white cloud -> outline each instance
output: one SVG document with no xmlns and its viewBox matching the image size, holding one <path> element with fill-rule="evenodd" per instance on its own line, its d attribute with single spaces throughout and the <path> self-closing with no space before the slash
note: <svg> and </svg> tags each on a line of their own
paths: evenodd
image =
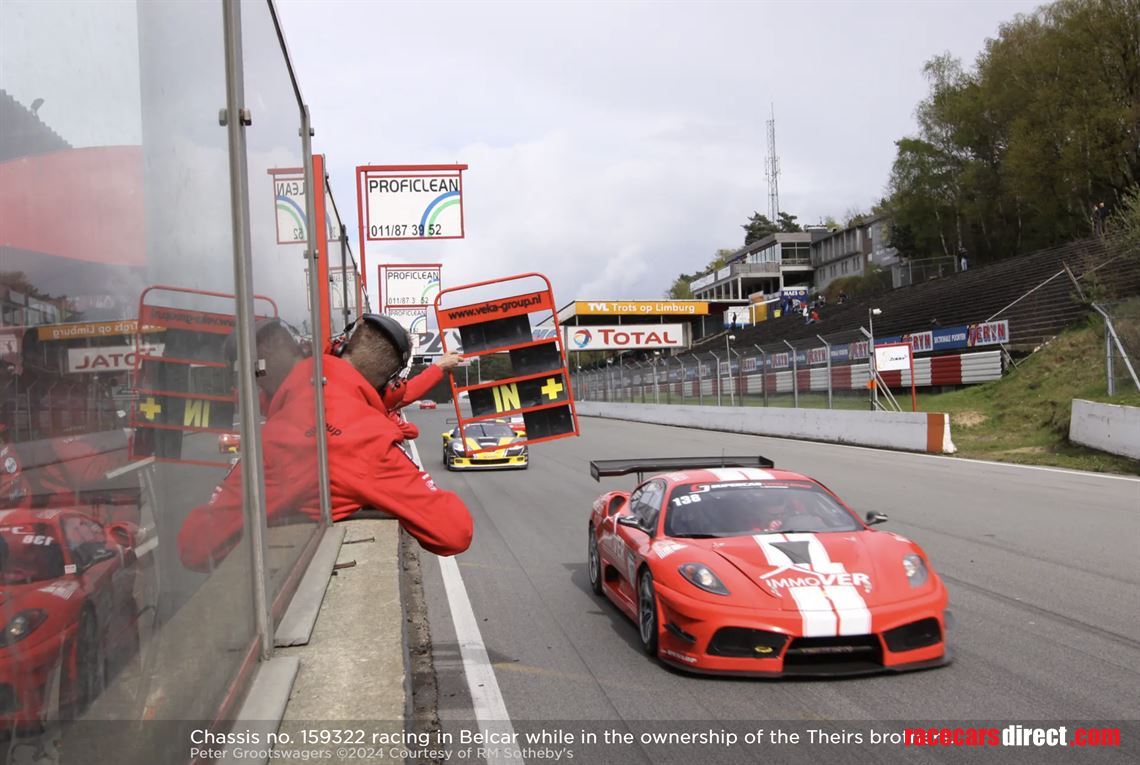
<svg viewBox="0 0 1140 765">
<path fill-rule="evenodd" d="M 774 102 L 782 166 L 781 207 L 808 222 L 874 203 L 883 193 L 897 139 L 913 129 L 913 108 L 926 91 L 922 62 L 945 49 L 970 61 L 1002 20 L 1034 7 L 1030 2 L 921 3 L 375 3 L 282 1 L 279 6 L 297 70 L 317 127 L 316 148 L 326 153 L 341 214 L 355 227 L 355 164 L 465 162 L 466 240 L 374 246 L 367 253 L 373 297 L 376 263 L 443 261 L 445 286 L 531 270 L 551 276 L 560 303 L 576 298 L 657 297 L 678 273 L 702 267 L 718 248 L 742 244 L 741 223 L 768 204 L 764 177 L 765 121 Z"/>
</svg>

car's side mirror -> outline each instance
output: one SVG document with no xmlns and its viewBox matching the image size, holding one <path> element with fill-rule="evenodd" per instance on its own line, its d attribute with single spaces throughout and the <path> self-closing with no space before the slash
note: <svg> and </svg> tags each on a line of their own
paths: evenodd
<svg viewBox="0 0 1140 765">
<path fill-rule="evenodd" d="M 888 516 L 883 513 L 872 511 L 868 511 L 866 514 L 866 521 L 867 525 L 875 525 L 888 521 Z"/>
<path fill-rule="evenodd" d="M 620 525 L 636 529 L 645 533 L 649 533 L 644 527 L 640 519 L 635 516 L 628 515 L 617 516 L 617 523 Z"/>
<path fill-rule="evenodd" d="M 125 548 L 133 548 L 136 542 L 134 530 L 126 524 L 120 523 L 112 523 L 107 528 L 107 538 L 113 543 Z"/>
</svg>

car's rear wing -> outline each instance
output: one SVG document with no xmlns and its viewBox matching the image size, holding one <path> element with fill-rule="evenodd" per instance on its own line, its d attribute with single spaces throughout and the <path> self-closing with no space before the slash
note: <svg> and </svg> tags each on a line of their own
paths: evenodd
<svg viewBox="0 0 1140 765">
<path fill-rule="evenodd" d="M 597 482 L 602 477 L 621 476 L 636 472 L 639 483 L 645 473 L 669 472 L 696 469 L 731 468 L 774 468 L 774 461 L 758 455 L 754 456 L 688 457 L 672 457 L 619 460 L 596 460 L 590 462 L 591 475 Z"/>
</svg>

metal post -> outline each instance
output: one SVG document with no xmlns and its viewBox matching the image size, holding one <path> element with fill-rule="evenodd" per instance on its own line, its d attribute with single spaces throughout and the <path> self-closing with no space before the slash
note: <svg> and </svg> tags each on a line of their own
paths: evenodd
<svg viewBox="0 0 1140 765">
<path fill-rule="evenodd" d="M 786 339 L 783 341 L 791 351 L 793 395 L 793 406 L 798 409 L 798 368 L 797 353 L 795 347 L 790 344 Z"/>
<path fill-rule="evenodd" d="M 726 335 L 726 363 L 729 365 L 727 371 L 730 384 L 730 405 L 735 407 L 735 382 L 733 379 L 731 366 L 732 358 L 732 353 L 729 343 L 730 339 L 734 339 L 735 335 Z"/>
<path fill-rule="evenodd" d="M 680 401 L 681 405 L 684 405 L 685 399 L 686 369 L 682 357 L 676 357 L 680 367 L 680 384 L 679 388 L 680 394 Z"/>
<path fill-rule="evenodd" d="M 342 223 L 340 240 L 341 250 L 342 292 L 342 302 L 344 321 L 344 327 L 347 327 L 351 319 L 351 311 L 349 306 L 348 297 L 347 260 L 348 241 L 347 232 L 347 226 Z"/>
<path fill-rule="evenodd" d="M 716 354 L 710 351 L 709 354 L 715 359 L 715 374 L 717 398 L 717 405 L 718 407 L 722 405 L 722 392 L 721 375 L 719 366 L 720 362 Z"/>
<path fill-rule="evenodd" d="M 324 359 L 320 352 L 312 354 L 312 384 L 316 393 L 317 415 L 317 486 L 320 491 L 320 520 L 327 526 L 333 525 L 332 487 L 328 475 L 328 443 L 325 418 L 325 378 Z M 309 273 L 316 275 L 320 252 L 317 246 L 317 232 L 324 224 L 317 225 L 317 196 L 318 192 L 312 172 L 312 125 L 310 121 L 308 104 L 301 107 L 301 152 L 304 156 L 304 183 L 309 192 L 306 196 L 306 214 L 311 222 L 307 227 L 309 235 Z M 324 324 L 320 319 L 320 294 L 321 286 L 316 278 L 310 278 L 309 283 L 309 320 L 316 336 L 317 328 Z"/>
<path fill-rule="evenodd" d="M 659 353 L 654 356 L 653 363 L 654 391 L 656 404 L 660 404 L 659 397 L 658 365 L 659 356 Z"/>
<path fill-rule="evenodd" d="M 729 366 L 729 374 L 731 385 L 730 391 L 733 396 L 733 406 L 735 406 L 735 396 L 736 388 L 741 386 L 743 375 L 742 362 L 740 354 L 730 349 L 730 354 L 728 362 Z M 731 366 L 733 353 L 738 361 L 738 371 L 733 379 Z M 741 406 L 745 405 L 744 391 L 741 389 Z"/>
<path fill-rule="evenodd" d="M 273 651 L 273 635 L 266 561 L 267 520 L 265 500 L 263 455 L 259 418 L 252 415 L 259 410 L 259 399 L 255 373 L 256 350 L 252 277 L 252 264 L 246 141 L 244 127 L 252 121 L 245 108 L 242 53 L 241 12 L 239 0 L 223 0 L 223 22 L 226 88 L 226 119 L 230 183 L 235 303 L 235 331 L 238 343 L 237 364 L 238 401 L 243 414 L 240 424 L 243 469 L 241 474 L 246 526 L 249 530 L 254 591 L 253 596 L 254 618 L 261 660 L 269 660 Z"/>
<path fill-rule="evenodd" d="M 869 308 L 868 311 L 869 327 L 868 334 L 869 341 L 868 358 L 868 369 L 870 377 L 871 393 L 870 410 L 875 411 L 878 407 L 878 380 L 877 369 L 875 363 L 875 344 L 873 330 L 873 318 L 874 312 L 879 309 Z"/>
<path fill-rule="evenodd" d="M 827 394 L 828 400 L 827 409 L 833 409 L 833 403 L 832 365 L 830 345 L 823 337 L 818 334 L 816 335 L 824 344 L 826 353 L 827 375 Z"/>
<path fill-rule="evenodd" d="M 697 370 L 697 379 L 698 401 L 699 405 L 703 407 L 703 381 L 704 365 L 698 356 L 693 355 L 697 362 L 698 369 Z"/>
<path fill-rule="evenodd" d="M 757 343 L 753 345 L 761 353 L 761 374 L 762 384 L 763 404 L 766 408 L 768 405 L 767 375 L 768 365 L 768 355 Z"/>
<path fill-rule="evenodd" d="M 1114 366 L 1113 355 L 1113 346 L 1110 328 L 1106 321 L 1105 328 L 1106 371 L 1107 375 L 1106 391 L 1108 396 L 1115 396 Z"/>
</svg>

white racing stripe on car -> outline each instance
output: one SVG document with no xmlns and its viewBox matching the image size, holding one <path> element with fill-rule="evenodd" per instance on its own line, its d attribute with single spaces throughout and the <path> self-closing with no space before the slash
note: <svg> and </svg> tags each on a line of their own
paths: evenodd
<svg viewBox="0 0 1140 765">
<path fill-rule="evenodd" d="M 729 482 L 748 480 L 769 480 L 774 477 L 770 474 L 757 468 L 715 468 L 707 470 L 716 477 L 718 481 Z"/>
<path fill-rule="evenodd" d="M 801 614 L 803 634 L 808 637 L 869 634 L 871 630 L 871 615 L 861 594 L 854 585 L 826 585 L 788 588 Z M 793 572 L 828 574 L 847 573 L 844 564 L 831 561 L 825 547 L 814 533 L 789 533 L 770 535 L 753 535 L 770 565 Z M 809 564 L 797 564 L 782 550 L 774 545 L 779 542 L 806 542 Z"/>
</svg>

